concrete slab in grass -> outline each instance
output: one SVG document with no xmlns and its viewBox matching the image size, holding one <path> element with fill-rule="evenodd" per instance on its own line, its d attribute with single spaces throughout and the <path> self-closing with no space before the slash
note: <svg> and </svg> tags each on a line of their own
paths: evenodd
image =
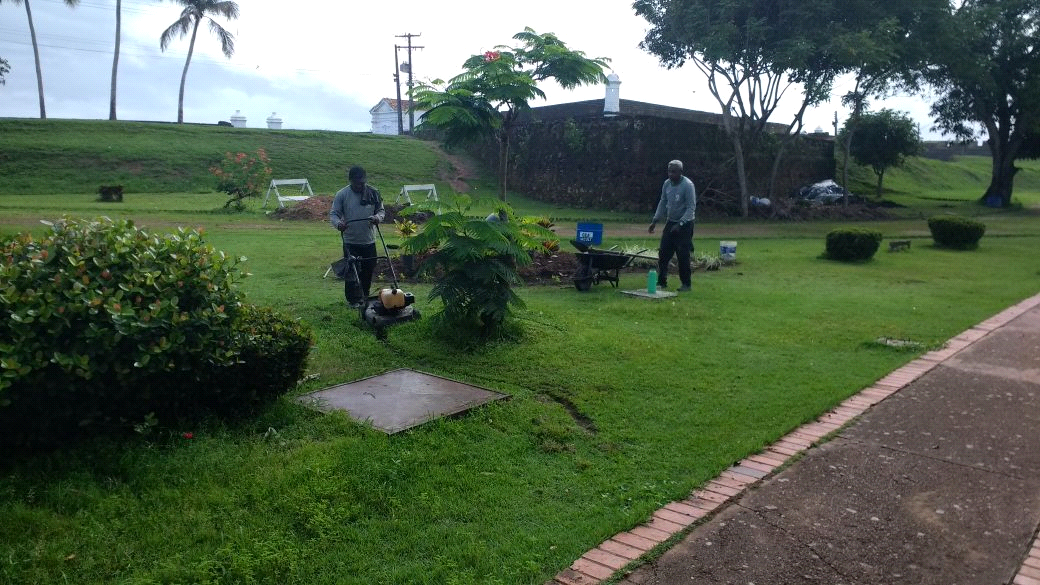
<svg viewBox="0 0 1040 585">
<path fill-rule="evenodd" d="M 461 413 L 478 406 L 508 397 L 508 395 L 437 376 L 408 369 L 399 369 L 375 376 L 328 388 L 300 396 L 297 400 L 323 411 L 346 410 L 358 422 L 370 422 L 373 427 L 391 434 L 417 426 L 434 419 Z"/>
<path fill-rule="evenodd" d="M 641 289 L 639 290 L 622 290 L 621 293 L 628 295 L 642 298 L 655 299 L 661 299 L 674 297 L 678 296 L 678 293 L 664 290 L 658 290 L 654 293 L 650 293 L 645 289 Z"/>
</svg>

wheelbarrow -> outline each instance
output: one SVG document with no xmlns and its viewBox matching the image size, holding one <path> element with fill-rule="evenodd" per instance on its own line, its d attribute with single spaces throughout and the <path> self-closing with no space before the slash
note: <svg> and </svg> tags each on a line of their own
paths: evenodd
<svg viewBox="0 0 1040 585">
<path fill-rule="evenodd" d="M 604 281 L 610 282 L 613 287 L 618 287 L 620 271 L 625 268 L 636 258 L 650 258 L 642 255 L 646 248 L 635 254 L 622 253 L 613 249 L 604 250 L 596 249 L 576 240 L 571 240 L 571 244 L 579 251 L 575 254 L 577 258 L 578 269 L 573 278 L 576 289 L 580 291 L 588 291 L 593 284 L 598 284 Z"/>
</svg>

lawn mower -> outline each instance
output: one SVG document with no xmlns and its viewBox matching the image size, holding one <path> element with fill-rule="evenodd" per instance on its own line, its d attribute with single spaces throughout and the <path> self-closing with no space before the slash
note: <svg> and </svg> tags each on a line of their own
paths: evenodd
<svg viewBox="0 0 1040 585">
<path fill-rule="evenodd" d="M 390 248 L 385 242 L 378 224 L 374 224 L 383 248 L 392 279 L 392 286 L 388 288 L 381 288 L 362 302 L 358 308 L 361 320 L 379 331 L 391 325 L 419 319 L 422 315 L 414 305 L 415 298 L 413 294 L 400 289 L 390 255 Z M 357 266 L 361 261 L 372 259 L 353 256 L 348 255 L 332 264 L 332 268 L 338 276 L 361 287 L 357 272 Z M 363 218 L 350 221 L 369 221 L 369 218 Z M 377 260 L 384 257 L 376 256 Z"/>
</svg>

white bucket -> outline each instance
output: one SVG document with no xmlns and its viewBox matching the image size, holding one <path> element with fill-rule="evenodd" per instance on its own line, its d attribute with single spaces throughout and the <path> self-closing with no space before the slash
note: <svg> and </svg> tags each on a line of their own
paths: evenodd
<svg viewBox="0 0 1040 585">
<path fill-rule="evenodd" d="M 737 241 L 720 241 L 720 258 L 725 261 L 735 261 L 736 257 Z"/>
</svg>

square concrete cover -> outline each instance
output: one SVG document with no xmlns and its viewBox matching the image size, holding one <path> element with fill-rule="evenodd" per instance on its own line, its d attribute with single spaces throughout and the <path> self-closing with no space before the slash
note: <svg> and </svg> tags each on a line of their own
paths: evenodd
<svg viewBox="0 0 1040 585">
<path fill-rule="evenodd" d="M 508 397 L 507 395 L 445 378 L 408 369 L 399 369 L 375 376 L 328 388 L 300 396 L 296 400 L 324 411 L 346 410 L 352 418 L 361 422 L 371 422 L 372 426 L 389 434 L 393 434 L 422 424 L 437 418 L 461 413 L 486 403 Z"/>
<path fill-rule="evenodd" d="M 645 288 L 640 290 L 622 290 L 621 292 L 626 295 L 652 299 L 658 299 L 669 298 L 678 296 L 676 292 L 672 292 L 663 290 L 656 290 L 655 293 L 650 293 Z"/>
</svg>

